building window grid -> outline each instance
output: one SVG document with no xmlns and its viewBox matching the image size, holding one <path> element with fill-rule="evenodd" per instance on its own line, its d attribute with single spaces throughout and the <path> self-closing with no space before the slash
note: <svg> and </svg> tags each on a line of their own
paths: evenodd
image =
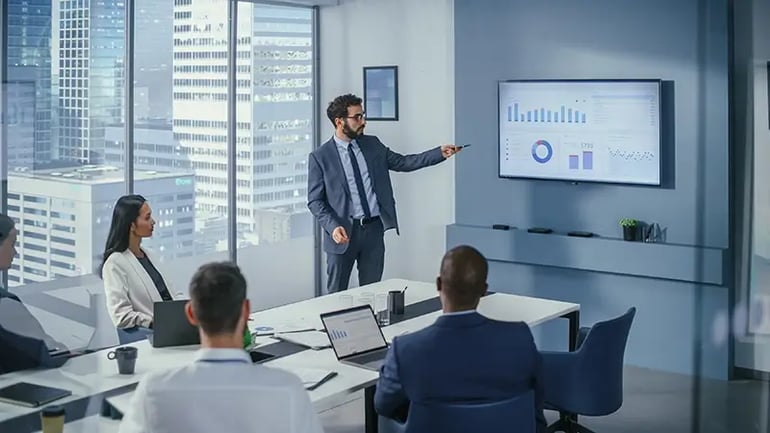
<svg viewBox="0 0 770 433">
<path fill-rule="evenodd" d="M 63 36 L 68 37 L 63 40 L 65 49 L 70 49 L 75 58 L 80 55 L 87 56 L 87 49 L 76 49 L 75 43 L 82 44 L 78 38 L 88 37 L 88 33 L 76 35 L 75 31 L 70 29 L 88 27 L 88 20 L 78 20 L 74 18 L 88 17 L 88 12 L 83 8 L 77 11 L 73 10 L 66 10 L 61 12 L 61 17 L 67 18 L 66 25 L 62 26 Z M 256 86 L 281 88 L 304 87 L 312 85 L 309 79 L 300 79 L 290 78 L 288 79 L 262 79 L 255 82 Z M 61 88 L 65 93 L 66 99 L 83 101 L 87 103 L 88 99 L 87 93 L 82 92 L 79 87 L 85 89 L 84 80 L 73 79 L 65 84 L 60 77 Z M 254 101 L 263 100 L 267 102 L 277 102 L 283 100 L 311 100 L 311 94 L 299 92 L 294 94 L 290 93 L 267 95 L 261 98 L 255 96 Z M 268 70 L 269 66 L 263 66 L 262 72 L 268 74 L 285 73 L 283 74 L 302 73 L 309 71 L 311 66 L 295 65 L 279 66 L 278 69 Z M 309 59 L 310 51 L 303 53 L 299 51 L 285 51 L 280 53 L 267 54 L 267 56 L 277 56 L 281 58 Z M 267 45 L 301 39 L 299 38 L 265 38 L 259 39 L 255 38 L 254 46 Z M 82 77 L 87 70 L 87 63 L 84 67 L 80 65 L 71 67 L 63 72 L 74 77 Z M 250 73 L 252 67 L 258 67 L 255 65 L 239 65 L 239 72 Z M 180 19 L 190 18 L 190 12 L 179 12 L 175 18 Z M 191 5 L 192 0 L 175 0 L 176 5 Z M 251 125 L 247 122 L 238 124 L 238 129 L 249 130 Z M 239 58 L 248 58 L 253 53 L 239 51 Z M 251 80 L 239 80 L 239 87 L 247 87 Z M 82 125 L 83 129 L 82 139 L 90 139 L 85 132 L 88 125 Z M 248 95 L 239 95 L 239 100 L 248 100 L 252 98 Z M 254 171 L 270 172 L 272 168 L 259 169 L 255 167 Z M 212 52 L 208 55 L 221 55 L 225 53 Z M 247 214 L 249 211 L 238 209 L 239 213 Z M 310 22 L 304 19 L 303 24 L 310 26 Z M 290 45 L 304 45 L 298 41 Z M 83 115 L 74 115 L 73 118 L 81 118 Z M 308 37 L 312 36 L 310 32 L 306 32 Z M 78 143 L 73 141 L 72 145 L 77 146 Z M 87 110 L 87 106 L 80 105 L 81 107 Z M 76 219 L 73 214 L 71 220 Z M 67 119 L 66 112 L 63 118 Z M 74 226 L 71 230 L 74 234 Z M 77 88 L 78 94 L 74 93 Z M 62 230 L 60 226 L 57 230 Z M 220 208 L 216 210 L 224 210 Z"/>
</svg>

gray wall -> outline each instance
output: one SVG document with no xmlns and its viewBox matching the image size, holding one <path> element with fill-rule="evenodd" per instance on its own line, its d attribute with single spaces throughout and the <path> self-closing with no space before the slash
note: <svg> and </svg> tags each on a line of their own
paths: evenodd
<svg viewBox="0 0 770 433">
<path fill-rule="evenodd" d="M 366 130 L 368 134 L 376 135 L 394 151 L 405 154 L 418 153 L 441 144 L 453 142 L 454 132 L 453 89 L 453 0 L 358 0 L 343 2 L 338 6 L 320 8 L 321 85 L 322 141 L 330 139 L 334 130 L 324 114 L 328 102 L 338 95 L 351 92 L 363 97 L 363 66 L 397 65 L 399 74 L 399 121 L 368 121 Z M 400 224 L 400 236 L 393 230 L 387 232 L 384 278 L 404 278 L 423 281 L 434 281 L 445 246 L 445 226 L 454 222 L 454 164 L 458 157 L 433 167 L 410 173 L 391 173 Z M 355 270 L 351 279 L 351 287 L 358 284 Z"/>
<path fill-rule="evenodd" d="M 580 302 L 583 325 L 621 314 L 631 305 L 638 308 L 626 355 L 627 363 L 683 373 L 694 373 L 695 359 L 702 359 L 703 373 L 715 377 L 727 377 L 729 366 L 727 335 L 729 299 L 728 278 L 704 279 L 700 275 L 720 260 L 708 260 L 717 249 L 717 257 L 727 257 L 729 233 L 728 202 L 728 10 L 726 0 L 652 0 L 643 2 L 608 0 L 577 2 L 506 0 L 455 0 L 455 138 L 457 142 L 475 144 L 456 163 L 456 226 L 449 226 L 448 244 L 471 243 L 485 251 L 490 243 L 468 226 L 488 228 L 496 222 L 520 227 L 545 226 L 562 233 L 572 230 L 588 230 L 608 239 L 621 237 L 618 218 L 631 217 L 660 224 L 666 231 L 666 242 L 684 247 L 681 259 L 688 268 L 688 277 L 672 281 L 669 271 L 678 263 L 652 263 L 644 272 L 625 275 L 626 263 L 637 263 L 649 256 L 648 245 L 618 246 L 617 269 L 612 263 L 585 265 L 593 257 L 601 256 L 612 243 L 594 238 L 563 242 L 519 236 L 526 241 L 528 262 L 502 256 L 491 265 L 491 289 Z M 541 78 L 659 78 L 665 80 L 663 188 L 503 179 L 497 178 L 497 80 Z M 567 323 L 556 323 L 537 328 L 540 348 L 565 348 Z M 657 274 L 655 266 L 666 267 L 668 272 Z M 531 259 L 539 254 L 548 260 Z"/>
</svg>

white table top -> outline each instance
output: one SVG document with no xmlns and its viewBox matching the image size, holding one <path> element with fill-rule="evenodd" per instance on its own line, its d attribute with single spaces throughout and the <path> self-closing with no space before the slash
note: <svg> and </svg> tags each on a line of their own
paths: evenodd
<svg viewBox="0 0 770 433">
<path fill-rule="evenodd" d="M 58 369 L 21 371 L 0 376 L 0 387 L 23 381 L 70 389 L 74 395 L 56 402 L 61 405 L 76 399 L 98 394 L 136 383 L 149 371 L 176 367 L 192 362 L 198 345 L 166 348 L 153 348 L 148 340 L 130 344 L 139 349 L 135 375 L 118 375 L 116 361 L 107 359 L 108 349 L 74 358 Z M 386 293 L 390 290 L 402 290 L 406 285 L 405 304 L 410 305 L 438 296 L 435 287 L 430 283 L 393 279 L 354 289 L 282 306 L 251 314 L 249 328 L 253 330 L 259 326 L 279 327 L 284 324 L 301 327 L 305 326 L 321 329 L 320 313 L 350 307 L 350 301 L 357 303 L 361 295 Z M 307 350 L 270 361 L 263 364 L 291 371 L 293 367 L 326 369 L 338 372 L 338 376 L 310 393 L 311 400 L 319 411 L 331 407 L 342 399 L 376 382 L 379 373 L 339 363 L 331 349 L 319 350 Z M 578 304 L 514 295 L 496 293 L 483 298 L 478 309 L 480 313 L 493 319 L 507 321 L 524 321 L 533 326 L 578 310 Z M 418 330 L 430 325 L 441 314 L 439 311 L 384 327 L 383 332 L 389 341 L 397 335 Z M 0 403 L 0 422 L 40 410 Z M 258 337 L 256 342 L 265 344 L 276 341 L 267 337 Z"/>
</svg>

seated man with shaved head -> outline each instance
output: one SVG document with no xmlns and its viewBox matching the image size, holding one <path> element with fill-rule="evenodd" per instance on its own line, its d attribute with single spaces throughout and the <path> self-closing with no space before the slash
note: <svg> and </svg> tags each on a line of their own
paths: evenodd
<svg viewBox="0 0 770 433">
<path fill-rule="evenodd" d="M 487 403 L 509 399 L 530 390 L 534 391 L 537 432 L 546 432 L 546 423 L 543 414 L 543 385 L 541 373 L 541 359 L 528 324 L 521 322 L 502 322 L 489 319 L 476 312 L 480 299 L 487 291 L 487 261 L 480 252 L 469 246 L 459 246 L 446 253 L 441 263 L 440 275 L 436 282 L 444 314 L 432 325 L 420 331 L 394 338 L 382 369 L 375 395 L 375 408 L 380 415 L 402 421 L 406 420 L 410 402 Z"/>
</svg>

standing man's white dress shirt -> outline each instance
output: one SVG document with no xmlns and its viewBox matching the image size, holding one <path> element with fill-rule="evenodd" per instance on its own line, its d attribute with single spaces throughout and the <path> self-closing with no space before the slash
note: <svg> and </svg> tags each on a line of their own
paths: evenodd
<svg viewBox="0 0 770 433">
<path fill-rule="evenodd" d="M 196 361 L 190 365 L 169 371 L 148 373 L 140 382 L 120 426 L 120 433 L 248 433 L 323 433 L 322 428 L 308 395 L 299 378 L 285 371 L 253 364 L 247 352 L 239 349 L 200 349 Z"/>
</svg>

